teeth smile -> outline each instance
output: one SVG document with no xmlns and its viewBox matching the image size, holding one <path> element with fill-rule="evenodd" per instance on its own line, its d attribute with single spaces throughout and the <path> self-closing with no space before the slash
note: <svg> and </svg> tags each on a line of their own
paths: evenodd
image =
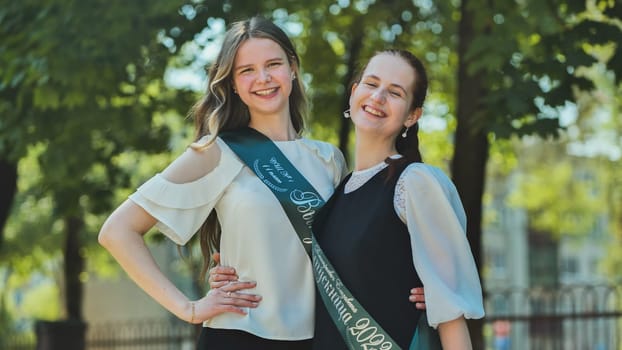
<svg viewBox="0 0 622 350">
<path fill-rule="evenodd" d="M 384 113 L 380 111 L 375 109 L 368 106 L 364 106 L 363 110 L 369 113 L 379 117 L 383 117 L 384 115 Z"/>
<path fill-rule="evenodd" d="M 264 96 L 268 95 L 276 91 L 278 89 L 276 88 L 270 88 L 272 89 L 261 90 L 254 92 L 259 95 Z"/>
</svg>

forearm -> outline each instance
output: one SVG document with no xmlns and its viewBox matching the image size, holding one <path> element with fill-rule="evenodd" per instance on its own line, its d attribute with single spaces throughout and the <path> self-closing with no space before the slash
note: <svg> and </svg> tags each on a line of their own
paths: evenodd
<svg viewBox="0 0 622 350">
<path fill-rule="evenodd" d="M 459 318 L 439 324 L 438 328 L 441 341 L 444 350 L 472 350 L 472 346 L 466 320 L 461 316 Z"/>
<path fill-rule="evenodd" d="M 106 248 L 134 282 L 157 302 L 181 319 L 189 321 L 191 317 L 190 305 L 187 298 L 163 273 L 154 259 L 143 238 L 142 229 L 133 228 L 124 218 L 127 213 L 123 210 L 119 213 L 114 214 L 103 226 L 99 236 L 99 243 Z M 150 221 L 143 226 L 150 227 Z M 141 217 L 140 212 L 135 216 Z"/>
</svg>

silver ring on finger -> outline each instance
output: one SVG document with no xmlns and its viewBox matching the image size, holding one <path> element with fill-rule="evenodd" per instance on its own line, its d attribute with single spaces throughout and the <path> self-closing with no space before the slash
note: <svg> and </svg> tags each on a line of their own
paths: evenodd
<svg viewBox="0 0 622 350">
<path fill-rule="evenodd" d="M 226 295 L 228 296 L 226 297 L 231 297 L 231 291 L 228 291 Z"/>
</svg>

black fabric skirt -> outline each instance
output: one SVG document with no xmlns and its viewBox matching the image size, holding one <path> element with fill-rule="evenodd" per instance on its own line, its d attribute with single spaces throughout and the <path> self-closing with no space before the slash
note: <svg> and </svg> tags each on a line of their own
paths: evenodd
<svg viewBox="0 0 622 350">
<path fill-rule="evenodd" d="M 197 350 L 289 350 L 310 350 L 312 347 L 312 340 L 290 341 L 265 339 L 241 330 L 218 329 L 203 327 L 198 341 Z"/>
</svg>

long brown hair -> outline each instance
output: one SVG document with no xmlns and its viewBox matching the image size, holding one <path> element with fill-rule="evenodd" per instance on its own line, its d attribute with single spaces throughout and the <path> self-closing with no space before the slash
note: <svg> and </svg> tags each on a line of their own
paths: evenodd
<svg viewBox="0 0 622 350">
<path fill-rule="evenodd" d="M 234 91 L 233 86 L 233 68 L 236 54 L 243 43 L 252 38 L 270 39 L 278 44 L 286 53 L 290 65 L 299 78 L 300 60 L 291 41 L 284 31 L 271 21 L 259 16 L 255 16 L 249 19 L 233 23 L 226 33 L 219 53 L 215 61 L 208 70 L 209 84 L 204 97 L 194 105 L 190 112 L 194 119 L 196 132 L 195 142 L 207 135 L 209 140 L 203 144 L 194 143 L 192 147 L 196 149 L 204 149 L 213 143 L 220 132 L 237 129 L 248 125 L 250 121 L 250 116 L 248 108 Z M 212 211 L 199 230 L 199 237 L 203 260 L 203 264 L 199 278 L 204 281 L 211 262 L 211 255 L 220 249 L 221 228 L 215 211 Z M 308 104 L 301 78 L 294 79 L 291 93 L 289 97 L 290 115 L 293 126 L 297 133 L 301 134 L 304 128 L 304 122 L 308 113 Z"/>
</svg>

